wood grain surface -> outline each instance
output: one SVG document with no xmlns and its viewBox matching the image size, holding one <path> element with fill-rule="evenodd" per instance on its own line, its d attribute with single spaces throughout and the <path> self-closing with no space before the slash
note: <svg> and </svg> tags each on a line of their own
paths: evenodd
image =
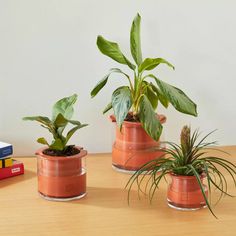
<svg viewBox="0 0 236 236">
<path fill-rule="evenodd" d="M 152 235 L 202 235 L 218 235 L 227 236 L 236 235 L 236 198 L 224 197 L 222 201 L 213 208 L 219 219 L 217 220 L 211 215 L 208 209 L 188 212 L 175 210 L 168 207 L 166 201 L 166 184 L 163 180 L 155 196 L 152 204 L 149 204 L 148 198 L 142 195 L 139 200 L 136 188 L 132 189 L 131 198 L 131 203 L 128 207 L 127 200 L 127 192 L 124 188 L 130 175 L 119 173 L 115 171 L 111 168 L 111 154 L 93 154 L 87 156 L 87 169 L 88 173 L 87 188 L 87 196 L 79 200 L 68 202 L 53 202 L 42 199 L 37 192 L 36 157 L 21 157 L 16 159 L 23 161 L 25 166 L 25 174 L 21 176 L 11 178 L 0 181 L 0 236 L 16 236 L 20 235 L 29 236 L 39 235 L 42 236 L 47 235 L 54 236 L 66 235 L 70 236 L 77 235 L 92 235 L 96 236 L 105 235 L 115 236 Z M 236 146 L 221 147 L 232 155 L 222 155 L 226 158 L 236 163 Z M 230 179 L 229 184 L 229 191 L 236 195 L 233 183 Z M 226 173 L 226 178 L 230 178 Z"/>
</svg>

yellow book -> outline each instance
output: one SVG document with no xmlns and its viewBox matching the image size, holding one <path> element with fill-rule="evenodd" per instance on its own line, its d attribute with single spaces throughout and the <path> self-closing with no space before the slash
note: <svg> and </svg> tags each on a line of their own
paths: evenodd
<svg viewBox="0 0 236 236">
<path fill-rule="evenodd" d="M 0 159 L 0 168 L 2 168 L 9 167 L 13 165 L 13 159 L 11 158 L 8 158 L 4 159 Z"/>
</svg>

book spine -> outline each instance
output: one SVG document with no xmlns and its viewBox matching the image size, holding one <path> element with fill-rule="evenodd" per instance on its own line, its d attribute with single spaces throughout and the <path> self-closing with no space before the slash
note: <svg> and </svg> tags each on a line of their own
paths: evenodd
<svg viewBox="0 0 236 236">
<path fill-rule="evenodd" d="M 11 144 L 10 146 L 8 146 L 0 148 L 0 158 L 2 158 L 13 154 L 13 148 Z"/>
<path fill-rule="evenodd" d="M 18 163 L 14 163 L 13 166 L 0 169 L 0 180 L 3 179 L 19 175 L 24 174 L 24 166 L 22 162 L 16 162 Z"/>
<path fill-rule="evenodd" d="M 9 167 L 13 165 L 13 159 L 11 158 L 7 158 L 3 159 L 0 159 L 0 168 L 4 168 Z"/>
</svg>

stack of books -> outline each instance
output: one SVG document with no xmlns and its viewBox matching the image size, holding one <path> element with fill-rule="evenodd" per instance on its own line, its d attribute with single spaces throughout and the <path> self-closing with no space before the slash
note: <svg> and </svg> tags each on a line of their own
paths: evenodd
<svg viewBox="0 0 236 236">
<path fill-rule="evenodd" d="M 13 148 L 11 144 L 0 142 L 0 180 L 3 179 L 10 177 L 17 176 L 17 175 L 24 174 L 24 166 L 22 162 L 15 160 L 10 157 L 13 153 Z"/>
</svg>

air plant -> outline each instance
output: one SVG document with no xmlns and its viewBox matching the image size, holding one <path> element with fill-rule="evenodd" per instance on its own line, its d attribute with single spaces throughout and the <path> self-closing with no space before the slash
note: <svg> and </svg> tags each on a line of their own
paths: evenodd
<svg viewBox="0 0 236 236">
<path fill-rule="evenodd" d="M 228 172 L 233 181 L 236 188 L 236 165 L 226 159 L 219 157 L 219 155 L 212 155 L 212 149 L 218 153 L 227 153 L 215 147 L 216 142 L 206 142 L 207 137 L 215 131 L 209 133 L 200 139 L 201 134 L 196 129 L 191 135 L 191 128 L 188 126 L 183 126 L 180 138 L 180 145 L 172 142 L 165 142 L 167 147 L 163 149 L 164 154 L 162 157 L 150 161 L 145 164 L 131 176 L 126 186 L 128 189 L 128 202 L 130 197 L 130 191 L 134 183 L 137 183 L 138 187 L 138 191 L 149 195 L 150 202 L 152 201 L 154 194 L 158 188 L 161 180 L 166 178 L 167 175 L 172 174 L 183 176 L 195 176 L 200 188 L 207 206 L 211 213 L 216 217 L 212 209 L 211 198 L 212 192 L 212 188 L 219 190 L 220 194 L 216 202 L 217 203 L 221 200 L 224 195 L 232 197 L 232 195 L 228 193 L 228 184 L 223 171 Z M 202 176 L 205 176 L 208 188 L 209 196 L 205 193 L 204 186 L 201 180 Z M 145 190 L 141 185 L 145 182 Z"/>
</svg>

